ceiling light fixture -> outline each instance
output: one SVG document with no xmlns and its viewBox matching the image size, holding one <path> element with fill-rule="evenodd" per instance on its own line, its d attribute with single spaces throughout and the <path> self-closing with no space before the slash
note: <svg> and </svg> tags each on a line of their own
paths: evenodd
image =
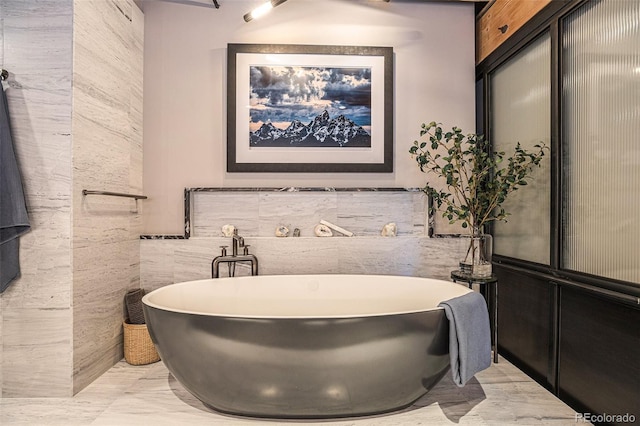
<svg viewBox="0 0 640 426">
<path fill-rule="evenodd" d="M 272 9 L 277 6 L 283 3 L 288 0 L 270 0 L 248 13 L 244 15 L 244 20 L 247 22 L 260 17 L 266 14 Z"/>
</svg>

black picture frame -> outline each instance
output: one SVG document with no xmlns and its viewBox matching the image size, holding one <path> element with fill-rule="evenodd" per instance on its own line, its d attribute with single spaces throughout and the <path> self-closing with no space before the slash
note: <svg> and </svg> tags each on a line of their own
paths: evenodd
<svg viewBox="0 0 640 426">
<path fill-rule="evenodd" d="M 227 106 L 227 172 L 234 173 L 294 172 L 303 173 L 393 173 L 393 48 L 387 47 L 261 44 L 228 44 Z M 363 68 L 370 69 L 371 81 L 370 88 L 371 106 L 370 145 L 363 148 L 292 148 L 281 146 L 275 148 L 257 149 L 251 146 L 251 136 L 249 108 L 250 86 L 249 68 L 264 65 L 266 60 L 282 60 L 286 67 L 295 66 L 332 67 L 334 62 L 341 63 L 337 67 L 349 69 L 364 63 Z"/>
</svg>

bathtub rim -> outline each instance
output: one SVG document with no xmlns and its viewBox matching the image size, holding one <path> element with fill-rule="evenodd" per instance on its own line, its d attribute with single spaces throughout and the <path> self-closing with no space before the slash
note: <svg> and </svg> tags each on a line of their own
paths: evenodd
<svg viewBox="0 0 640 426">
<path fill-rule="evenodd" d="M 269 315 L 247 314 L 215 313 L 190 310 L 163 306 L 151 301 L 153 297 L 163 291 L 168 291 L 177 287 L 192 285 L 205 282 L 219 282 L 225 280 L 233 280 L 256 279 L 260 277 L 270 277 L 274 278 L 281 277 L 307 277 L 353 277 L 364 278 L 368 277 L 381 278 L 399 278 L 411 280 L 421 280 L 434 281 L 442 284 L 446 284 L 458 289 L 460 293 L 443 299 L 441 301 L 448 300 L 474 291 L 461 284 L 434 278 L 392 275 L 356 274 L 293 274 L 289 275 L 265 275 L 254 277 L 249 276 L 229 278 L 211 278 L 174 283 L 156 289 L 144 295 L 142 301 L 145 308 L 149 308 L 190 315 L 208 316 L 222 318 L 257 320 L 330 320 L 349 319 L 405 315 L 423 312 L 444 310 L 444 308 L 437 306 L 425 308 L 379 312 L 380 313 L 334 314 L 310 315 Z"/>
</svg>

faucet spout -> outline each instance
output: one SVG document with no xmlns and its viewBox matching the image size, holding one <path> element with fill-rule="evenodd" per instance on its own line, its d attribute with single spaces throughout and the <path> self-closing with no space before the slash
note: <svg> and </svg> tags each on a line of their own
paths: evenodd
<svg viewBox="0 0 640 426">
<path fill-rule="evenodd" d="M 236 228 L 232 236 L 232 255 L 237 257 L 238 253 L 238 247 L 243 248 L 245 244 L 244 242 L 244 238 L 238 235 L 237 230 Z"/>
</svg>

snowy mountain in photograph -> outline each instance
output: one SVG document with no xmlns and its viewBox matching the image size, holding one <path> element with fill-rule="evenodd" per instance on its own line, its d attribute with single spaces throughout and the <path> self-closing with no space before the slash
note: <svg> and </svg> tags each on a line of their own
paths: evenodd
<svg viewBox="0 0 640 426">
<path fill-rule="evenodd" d="M 265 123 L 258 129 L 250 134 L 250 140 L 251 146 L 262 147 L 371 147 L 371 137 L 368 132 L 348 118 L 341 114 L 331 120 L 329 113 L 325 110 L 306 125 L 298 120 L 293 120 L 285 130 L 276 128 L 272 123 Z"/>
</svg>

